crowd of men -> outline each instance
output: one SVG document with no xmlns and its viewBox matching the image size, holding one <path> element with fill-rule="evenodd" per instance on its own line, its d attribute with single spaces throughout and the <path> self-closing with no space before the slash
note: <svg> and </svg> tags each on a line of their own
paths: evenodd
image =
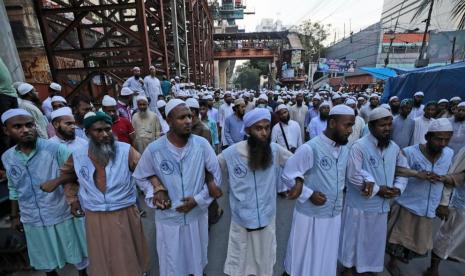
<svg viewBox="0 0 465 276">
<path fill-rule="evenodd" d="M 424 92 L 416 92 L 411 100 L 392 97 L 384 104 L 380 104 L 380 94 L 368 89 L 364 92 L 295 90 L 229 91 L 181 83 L 176 77 L 170 86 L 162 86 L 151 66 L 149 75 L 142 79 L 140 69 L 136 67 L 115 98 L 106 94 L 98 103 L 79 94 L 67 102 L 61 84 L 50 83 L 48 97 L 41 102 L 33 85 L 26 83 L 13 83 L 2 73 L 0 78 L 1 116 L 3 131 L 12 146 L 2 154 L 12 208 L 10 217 L 12 228 L 24 230 L 31 267 L 51 275 L 57 275 L 57 269 L 72 263 L 81 275 L 104 276 L 144 275 L 149 272 L 151 259 L 141 220 L 143 211 L 139 199 L 155 210 L 156 246 L 161 276 L 203 275 L 208 259 L 209 228 L 220 220 L 223 210 L 216 200 L 222 196 L 229 197 L 231 219 L 224 273 L 228 275 L 272 275 L 276 259 L 276 203 L 279 196 L 296 202 L 286 251 L 283 276 L 336 275 L 338 263 L 343 266 L 342 275 L 382 272 L 385 266 L 392 275 L 402 275 L 397 262 L 407 263 L 414 258 L 432 256 L 424 275 L 438 275 L 440 260 L 451 259 L 465 263 L 465 103 L 458 97 L 423 103 Z M 432 232 L 435 217 L 445 221 L 437 233 Z M 385 252 L 390 256 L 388 264 L 384 264 Z M 5 69 L 0 61 L 0 73 Z"/>
</svg>

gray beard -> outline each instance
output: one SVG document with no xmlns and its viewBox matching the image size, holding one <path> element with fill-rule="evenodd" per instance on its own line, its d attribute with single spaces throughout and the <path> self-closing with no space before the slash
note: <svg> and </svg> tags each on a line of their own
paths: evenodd
<svg viewBox="0 0 465 276">
<path fill-rule="evenodd" d="M 139 110 L 139 115 L 142 119 L 146 119 L 148 117 L 148 113 L 147 110 L 143 111 Z"/>
<path fill-rule="evenodd" d="M 109 161 L 113 160 L 116 154 L 116 145 L 114 139 L 115 138 L 112 138 L 112 142 L 107 144 L 103 143 L 98 143 L 94 141 L 91 138 L 89 141 L 89 151 L 95 159 L 100 165 L 106 165 L 110 162 Z"/>
</svg>

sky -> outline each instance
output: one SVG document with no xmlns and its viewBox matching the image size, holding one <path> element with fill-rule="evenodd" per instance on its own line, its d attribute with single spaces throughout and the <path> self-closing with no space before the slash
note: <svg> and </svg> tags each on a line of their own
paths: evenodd
<svg viewBox="0 0 465 276">
<path fill-rule="evenodd" d="M 338 41 L 344 36 L 344 23 L 347 37 L 351 29 L 354 33 L 380 20 L 383 4 L 383 0 L 283 0 L 243 0 L 247 7 L 246 12 L 255 12 L 255 15 L 245 15 L 245 19 L 236 21 L 240 28 L 244 28 L 247 32 L 251 32 L 255 31 L 255 26 L 259 24 L 262 18 L 267 18 L 280 19 L 285 26 L 297 25 L 304 20 L 308 19 L 325 24 L 331 24 L 330 31 L 330 42 L 334 41 L 335 32 Z"/>
</svg>

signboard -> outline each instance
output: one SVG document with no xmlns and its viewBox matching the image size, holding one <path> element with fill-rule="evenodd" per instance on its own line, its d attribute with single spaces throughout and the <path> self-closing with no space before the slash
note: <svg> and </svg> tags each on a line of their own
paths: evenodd
<svg viewBox="0 0 465 276">
<path fill-rule="evenodd" d="M 318 71 L 325 73 L 333 72 L 340 73 L 349 73 L 354 72 L 357 64 L 357 60 L 351 59 L 336 59 L 324 58 L 320 58 L 319 61 L 318 67 Z"/>
<path fill-rule="evenodd" d="M 294 68 L 298 68 L 300 65 L 302 61 L 301 54 L 301 50 L 294 50 L 292 51 L 291 62 L 291 66 Z"/>
<path fill-rule="evenodd" d="M 453 41 L 454 37 L 456 38 L 454 51 L 455 61 L 462 61 L 465 57 L 465 31 L 452 31 L 450 32 L 445 32 L 431 33 L 430 38 L 428 45 L 427 55 L 430 63 L 451 63 Z"/>
</svg>

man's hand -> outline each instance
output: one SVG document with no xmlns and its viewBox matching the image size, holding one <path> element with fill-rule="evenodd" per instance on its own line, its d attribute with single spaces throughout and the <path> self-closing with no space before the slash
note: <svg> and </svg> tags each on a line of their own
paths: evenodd
<svg viewBox="0 0 465 276">
<path fill-rule="evenodd" d="M 187 213 L 197 206 L 197 202 L 195 201 L 193 197 L 186 197 L 188 198 L 184 198 L 181 200 L 185 203 L 182 205 L 177 207 L 176 210 L 177 212 L 186 213 Z"/>
<path fill-rule="evenodd" d="M 80 201 L 74 201 L 74 202 L 70 204 L 70 206 L 71 212 L 74 217 L 83 217 L 85 215 L 83 211 L 79 202 Z"/>
<path fill-rule="evenodd" d="M 302 192 L 303 188 L 303 180 L 299 179 L 296 179 L 295 184 L 291 189 L 288 194 L 287 197 L 287 199 L 294 200 L 298 198 Z"/>
<path fill-rule="evenodd" d="M 435 173 L 433 172 L 425 171 L 421 171 L 417 173 L 416 177 L 422 179 L 422 180 L 426 180 L 431 182 L 440 181 L 441 177 Z"/>
<path fill-rule="evenodd" d="M 368 182 L 364 181 L 362 189 L 361 194 L 366 197 L 371 197 L 373 192 L 374 184 L 374 182 Z"/>
<path fill-rule="evenodd" d="M 217 186 L 215 182 L 212 174 L 205 169 L 205 180 L 207 183 L 208 190 L 211 197 L 216 199 L 220 198 L 223 194 L 221 189 Z"/>
<path fill-rule="evenodd" d="M 45 192 L 50 193 L 54 191 L 60 184 L 58 181 L 54 180 L 50 180 L 45 182 L 40 185 L 40 189 Z"/>
<path fill-rule="evenodd" d="M 310 200 L 314 205 L 319 206 L 324 205 L 326 201 L 326 197 L 323 193 L 319 192 L 315 192 L 311 195 Z"/>
<path fill-rule="evenodd" d="M 153 203 L 157 209 L 163 210 L 172 208 L 171 207 L 171 201 L 168 195 L 167 191 L 162 190 L 155 193 L 153 199 Z"/>
<path fill-rule="evenodd" d="M 442 219 L 440 220 L 446 220 L 447 222 L 449 215 L 449 210 L 448 206 L 439 205 L 436 210 L 436 214 L 438 218 Z"/>
<path fill-rule="evenodd" d="M 17 231 L 21 231 L 22 233 L 23 228 L 22 224 L 20 220 L 20 217 L 14 217 L 16 218 L 11 218 L 10 220 L 11 224 L 10 228 Z"/>
<path fill-rule="evenodd" d="M 377 194 L 379 196 L 383 198 L 390 198 L 392 193 L 389 187 L 385 186 L 380 186 L 380 188 Z"/>
<path fill-rule="evenodd" d="M 394 188 L 390 188 L 390 194 L 391 198 L 392 198 L 400 196 L 401 192 L 399 188 L 392 187 Z"/>
</svg>

